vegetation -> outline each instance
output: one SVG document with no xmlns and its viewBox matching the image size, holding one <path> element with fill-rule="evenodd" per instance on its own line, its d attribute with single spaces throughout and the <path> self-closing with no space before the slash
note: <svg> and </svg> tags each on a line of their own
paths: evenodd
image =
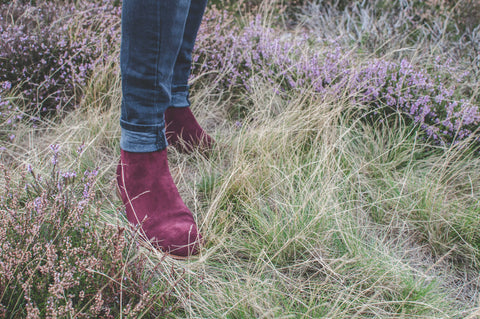
<svg viewBox="0 0 480 319">
<path fill-rule="evenodd" d="M 115 169 L 119 154 L 119 112 L 121 93 L 118 65 L 120 8 L 115 1 L 0 1 L 0 172 L 0 317 L 13 318 L 73 317 L 130 318 L 180 317 L 213 318 L 353 318 L 476 318 L 480 316 L 480 202 L 479 111 L 480 25 L 472 16 L 480 16 L 480 9 L 468 1 L 240 1 L 210 2 L 198 39 L 192 77 L 192 108 L 202 125 L 219 142 L 210 157 L 180 154 L 169 149 L 170 167 L 181 194 L 198 223 L 206 244 L 199 257 L 177 262 L 141 241 L 126 221 L 120 199 L 115 196 Z"/>
</svg>

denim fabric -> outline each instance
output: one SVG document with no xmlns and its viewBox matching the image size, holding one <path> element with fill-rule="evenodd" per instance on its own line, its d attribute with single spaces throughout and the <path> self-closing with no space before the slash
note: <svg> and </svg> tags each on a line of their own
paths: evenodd
<svg viewBox="0 0 480 319">
<path fill-rule="evenodd" d="M 176 107 L 186 107 L 190 106 L 190 102 L 188 98 L 189 91 L 188 80 L 190 75 L 192 60 L 192 53 L 197 35 L 207 3 L 207 0 L 191 0 L 191 3 L 188 17 L 186 23 L 183 41 L 175 64 L 173 76 L 172 89 L 171 88 L 172 97 L 171 106 Z"/>
<path fill-rule="evenodd" d="M 121 132 L 121 138 L 120 145 L 123 150 L 131 152 L 152 152 L 166 148 L 164 112 L 169 106 L 186 107 L 190 105 L 188 98 L 188 81 L 191 65 L 191 55 L 200 23 L 202 19 L 206 4 L 206 0 L 124 0 L 122 11 L 122 37 L 120 59 L 120 64 L 122 79 Z"/>
</svg>

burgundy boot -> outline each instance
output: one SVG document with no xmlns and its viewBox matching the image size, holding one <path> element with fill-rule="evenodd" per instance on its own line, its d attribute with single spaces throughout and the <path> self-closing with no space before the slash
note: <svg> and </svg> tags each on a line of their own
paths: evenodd
<svg viewBox="0 0 480 319">
<path fill-rule="evenodd" d="M 166 150 L 147 153 L 134 153 L 121 150 L 121 156 L 120 163 L 117 168 L 117 180 L 129 222 L 135 225 L 142 224 L 141 228 L 148 239 L 158 248 L 176 258 L 183 258 L 197 254 L 202 240 L 191 212 L 182 201 L 169 170 Z"/>
<path fill-rule="evenodd" d="M 189 153 L 198 148 L 203 153 L 207 153 L 213 148 L 214 141 L 201 127 L 194 116 L 189 107 L 169 107 L 165 112 L 166 134 L 168 144 L 174 146 L 179 151 L 185 153 Z"/>
</svg>

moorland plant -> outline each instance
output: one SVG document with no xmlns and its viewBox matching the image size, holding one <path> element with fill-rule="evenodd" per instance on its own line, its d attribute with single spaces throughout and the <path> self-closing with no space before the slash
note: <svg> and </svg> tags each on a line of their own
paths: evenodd
<svg viewBox="0 0 480 319">
<path fill-rule="evenodd" d="M 0 315 L 13 318 L 74 317 L 135 318 L 176 317 L 229 318 L 272 317 L 343 318 L 360 317 L 475 318 L 480 316 L 480 196 L 479 111 L 480 25 L 480 9 L 475 1 L 410 0 L 400 1 L 211 1 L 198 38 L 191 81 L 193 110 L 205 128 L 214 135 L 219 144 L 208 159 L 199 154 L 185 155 L 168 150 L 172 173 L 184 200 L 193 212 L 207 243 L 199 258 L 176 262 L 139 239 L 138 230 L 128 227 L 120 201 L 115 195 L 114 173 L 119 154 L 119 108 L 121 96 L 118 62 L 121 4 L 117 1 L 34 1 L 0 0 L 0 278 Z"/>
</svg>

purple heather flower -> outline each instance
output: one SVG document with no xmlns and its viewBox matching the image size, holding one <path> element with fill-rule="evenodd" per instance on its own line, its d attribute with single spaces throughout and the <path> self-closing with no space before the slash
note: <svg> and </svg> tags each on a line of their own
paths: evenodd
<svg viewBox="0 0 480 319">
<path fill-rule="evenodd" d="M 52 160 L 51 161 L 53 165 L 56 165 L 58 162 L 58 154 L 60 147 L 58 144 L 52 144 L 51 143 L 50 148 L 53 152 Z"/>
<path fill-rule="evenodd" d="M 49 146 L 50 148 L 54 153 L 55 154 L 57 154 L 60 148 L 60 145 L 58 144 L 52 144 Z"/>
<path fill-rule="evenodd" d="M 83 142 L 77 149 L 76 151 L 78 155 L 81 155 L 83 152 L 85 145 Z"/>
<path fill-rule="evenodd" d="M 8 90 L 11 89 L 12 85 L 10 81 L 6 81 L 2 83 L 2 87 L 4 90 Z"/>
<path fill-rule="evenodd" d="M 66 179 L 73 178 L 75 178 L 77 176 L 75 171 L 70 171 L 72 172 L 66 172 L 62 174 L 62 177 Z"/>
</svg>

